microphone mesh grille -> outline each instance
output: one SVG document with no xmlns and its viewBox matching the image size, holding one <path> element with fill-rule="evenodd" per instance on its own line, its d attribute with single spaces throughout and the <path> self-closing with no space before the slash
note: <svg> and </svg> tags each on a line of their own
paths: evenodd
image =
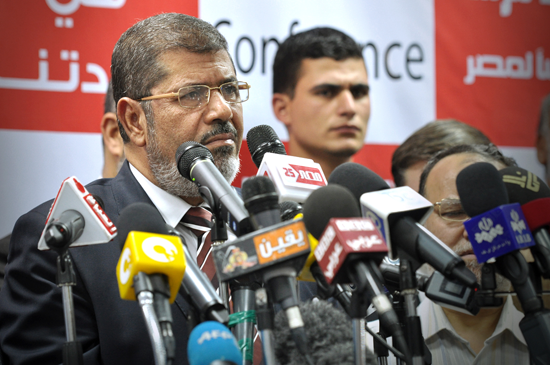
<svg viewBox="0 0 550 365">
<path fill-rule="evenodd" d="M 178 148 L 176 152 L 176 160 L 179 172 L 185 179 L 191 180 L 190 172 L 194 162 L 198 159 L 202 159 L 207 158 L 213 161 L 213 157 L 210 151 L 206 147 L 201 144 L 197 142 L 192 141 L 188 141 L 181 144 Z"/>
</svg>

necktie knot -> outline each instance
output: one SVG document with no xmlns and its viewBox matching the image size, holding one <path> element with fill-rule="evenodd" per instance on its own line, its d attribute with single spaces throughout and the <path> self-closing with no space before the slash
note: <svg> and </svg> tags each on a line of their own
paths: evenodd
<svg viewBox="0 0 550 365">
<path fill-rule="evenodd" d="M 211 219 L 212 217 L 212 213 L 205 209 L 200 207 L 191 207 L 184 216 L 181 221 L 183 225 L 191 230 L 197 237 L 201 238 L 205 232 L 209 232 L 212 226 Z"/>
</svg>

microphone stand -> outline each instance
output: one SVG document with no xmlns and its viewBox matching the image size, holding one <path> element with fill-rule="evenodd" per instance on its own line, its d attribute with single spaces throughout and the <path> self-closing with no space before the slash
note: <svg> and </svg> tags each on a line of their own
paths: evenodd
<svg viewBox="0 0 550 365">
<path fill-rule="evenodd" d="M 73 298 L 72 287 L 76 285 L 76 277 L 71 257 L 68 252 L 68 247 L 65 247 L 57 258 L 57 285 L 62 288 L 63 307 L 67 342 L 63 346 L 63 365 L 83 365 L 83 356 L 81 343 L 76 340 L 76 330 L 74 306 Z"/>
<path fill-rule="evenodd" d="M 418 365 L 431 364 L 431 355 L 426 347 L 422 334 L 420 318 L 417 314 L 416 306 L 417 292 L 417 282 L 415 273 L 419 266 L 415 260 L 409 257 L 403 252 L 399 252 L 400 258 L 400 282 L 401 294 L 404 300 L 405 318 L 405 330 L 407 334 L 408 344 L 412 354 L 412 359 L 413 365 Z M 425 356 L 425 349 L 430 356 Z"/>
<path fill-rule="evenodd" d="M 155 362 L 156 365 L 166 365 L 167 355 L 165 344 L 163 339 L 162 332 L 153 304 L 154 300 L 154 290 L 148 275 L 140 271 L 134 278 L 134 288 L 139 304 L 142 309 L 145 320 L 145 322 L 152 345 Z"/>
<path fill-rule="evenodd" d="M 243 365 L 253 365 L 253 343 L 254 339 L 255 307 L 255 290 L 260 285 L 252 281 L 245 283 L 234 279 L 231 283 L 231 291 L 233 298 L 233 314 L 230 315 L 229 328 L 233 327 L 233 332 L 237 340 L 243 356 Z M 212 219 L 211 238 L 213 246 L 219 246 L 228 240 L 226 223 L 223 219 L 221 203 L 214 197 L 209 188 L 204 185 L 198 188 L 203 199 L 207 201 L 212 209 Z M 220 281 L 218 275 L 219 285 L 219 293 L 222 300 L 228 309 L 230 308 L 229 297 L 229 283 Z"/>
<path fill-rule="evenodd" d="M 67 240 L 61 229 L 54 225 L 46 232 L 45 238 L 46 244 L 52 249 L 58 253 L 57 262 L 57 271 L 56 278 L 57 286 L 62 288 L 62 294 L 64 318 L 67 342 L 63 344 L 62 355 L 64 365 L 83 365 L 83 356 L 81 343 L 76 340 L 76 330 L 74 304 L 73 298 L 72 287 L 76 285 L 76 276 L 73 265 L 72 259 L 68 251 L 69 246 L 73 241 Z"/>
<path fill-rule="evenodd" d="M 274 351 L 274 340 L 273 336 L 274 320 L 274 314 L 273 305 L 269 297 L 266 288 L 260 287 L 255 291 L 256 303 L 256 313 L 258 326 L 258 330 L 260 333 L 262 342 L 263 358 L 264 365 L 277 365 L 277 363 Z"/>
</svg>

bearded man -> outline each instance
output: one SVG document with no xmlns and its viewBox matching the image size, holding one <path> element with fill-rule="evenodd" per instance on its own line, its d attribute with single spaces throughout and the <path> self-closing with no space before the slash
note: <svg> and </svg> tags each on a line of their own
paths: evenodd
<svg viewBox="0 0 550 365">
<path fill-rule="evenodd" d="M 136 23 L 121 36 L 113 51 L 111 69 L 113 90 L 126 161 L 115 178 L 97 180 L 87 186 L 88 191 L 103 199 L 105 213 L 116 224 L 122 209 L 133 203 L 142 202 L 154 205 L 167 223 L 183 233 L 192 257 L 209 250 L 204 239 L 200 239 L 184 222 L 191 211 L 209 215 L 196 186 L 179 175 L 175 160 L 175 153 L 179 145 L 188 141 L 201 142 L 212 152 L 216 166 L 230 183 L 239 169 L 239 156 L 243 132 L 242 102 L 248 100 L 248 85 L 237 80 L 234 66 L 228 52 L 226 40 L 212 25 L 190 16 L 172 13 L 157 15 Z M 34 209 L 19 219 L 13 231 L 5 284 L 0 294 L 0 345 L 12 364 L 58 364 L 62 362 L 62 347 L 66 340 L 62 304 L 61 289 L 56 286 L 56 254 L 51 251 L 38 251 L 37 244 L 52 201 Z M 70 249 L 77 278 L 74 294 L 77 339 L 82 345 L 85 364 L 153 364 L 154 360 L 152 348 L 141 311 L 137 302 L 120 300 L 115 267 L 120 255 L 120 246 L 127 238 L 118 236 L 110 243 Z M 187 365 L 188 319 L 192 310 L 189 302 L 179 293 L 171 307 L 176 351 L 174 363 Z"/>
</svg>

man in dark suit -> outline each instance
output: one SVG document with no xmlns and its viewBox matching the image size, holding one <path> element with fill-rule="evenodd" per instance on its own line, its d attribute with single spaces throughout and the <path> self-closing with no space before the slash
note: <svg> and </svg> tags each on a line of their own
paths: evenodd
<svg viewBox="0 0 550 365">
<path fill-rule="evenodd" d="M 195 18 L 180 14 L 160 14 L 137 23 L 124 33 L 116 44 L 112 58 L 112 79 L 119 123 L 127 161 L 114 179 L 100 179 L 88 185 L 87 190 L 103 199 L 105 213 L 116 224 L 122 209 L 135 202 L 146 202 L 155 206 L 168 224 L 175 226 L 185 237 L 192 256 L 203 248 L 192 232 L 179 223 L 192 207 L 204 205 L 195 185 L 179 176 L 175 162 L 175 151 L 181 143 L 192 140 L 202 143 L 212 152 L 216 165 L 230 183 L 239 168 L 238 156 L 243 135 L 242 102 L 247 99 L 246 85 L 238 83 L 225 39 L 212 25 Z M 61 289 L 56 286 L 56 254 L 51 251 L 38 251 L 37 244 L 52 201 L 43 204 L 20 218 L 16 224 L 10 246 L 10 258 L 4 287 L 0 293 L 0 346 L 14 364 L 57 364 L 62 362 L 62 345 L 66 342 L 62 305 Z M 77 337 L 82 344 L 85 364 L 154 364 L 150 341 L 138 303 L 120 300 L 115 270 L 120 254 L 120 245 L 127 237 L 118 237 L 106 244 L 73 248 L 69 250 L 73 260 L 78 284 L 73 288 Z M 179 294 L 172 308 L 174 320 L 173 327 L 176 340 L 176 364 L 187 364 L 186 348 L 189 329 L 187 323 L 191 306 Z"/>
</svg>

